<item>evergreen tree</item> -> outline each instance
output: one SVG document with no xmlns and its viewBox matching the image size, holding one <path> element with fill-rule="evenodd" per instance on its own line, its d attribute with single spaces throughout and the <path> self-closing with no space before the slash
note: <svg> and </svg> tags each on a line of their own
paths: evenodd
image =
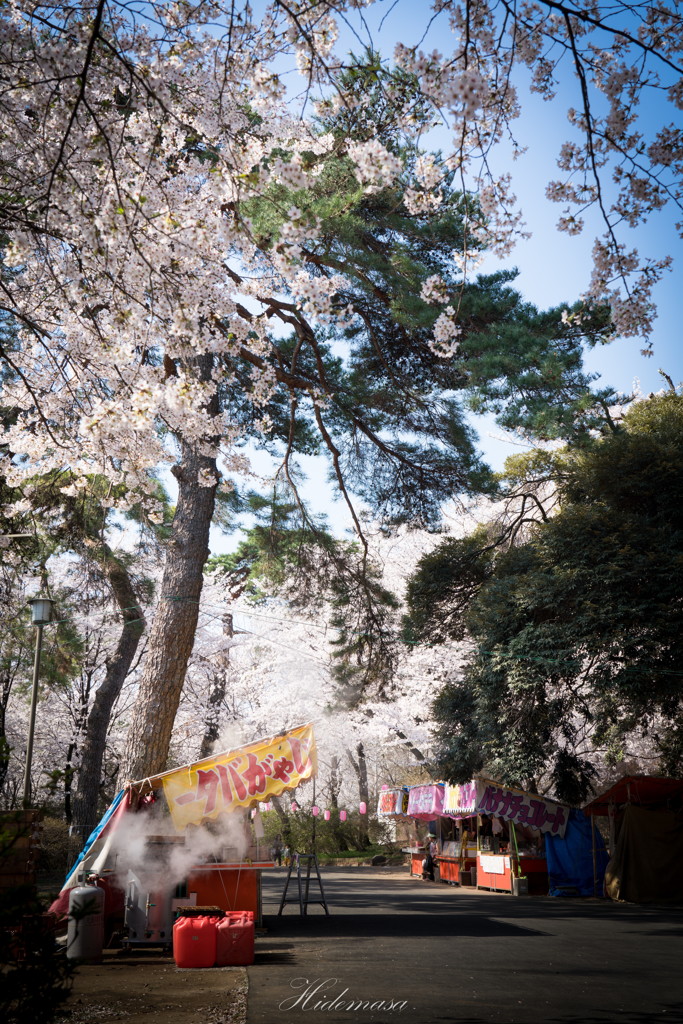
<svg viewBox="0 0 683 1024">
<path fill-rule="evenodd" d="M 583 451 L 566 451 L 540 460 L 553 469 L 559 493 L 559 511 L 532 526 L 525 542 L 497 546 L 490 530 L 460 541 L 450 540 L 424 559 L 409 587 L 410 628 L 424 639 L 470 638 L 472 646 L 461 680 L 446 687 L 434 705 L 439 727 L 440 768 L 449 779 L 460 782 L 483 769 L 510 783 L 531 783 L 543 776 L 561 798 L 575 803 L 584 798 L 602 763 L 618 764 L 635 738 L 645 736 L 658 756 L 661 773 L 678 775 L 683 769 L 681 638 L 683 537 L 683 397 L 673 391 L 635 404 L 620 424 Z M 519 482 L 523 459 L 510 466 L 515 484 Z M 526 469 L 537 472 L 539 460 L 531 457 Z M 438 601 L 432 604 L 436 581 L 439 586 Z"/>
</svg>

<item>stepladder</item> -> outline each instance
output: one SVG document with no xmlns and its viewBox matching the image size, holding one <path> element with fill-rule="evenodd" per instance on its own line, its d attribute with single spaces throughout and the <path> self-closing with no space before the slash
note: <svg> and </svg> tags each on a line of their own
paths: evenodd
<svg viewBox="0 0 683 1024">
<path fill-rule="evenodd" d="M 324 908 L 325 914 L 329 916 L 329 912 L 319 868 L 317 854 L 295 854 L 290 864 L 277 916 L 281 915 L 286 904 L 299 904 L 300 914 L 306 917 L 309 904 L 319 904 Z M 289 895 L 290 887 L 295 886 L 295 895 Z"/>
</svg>

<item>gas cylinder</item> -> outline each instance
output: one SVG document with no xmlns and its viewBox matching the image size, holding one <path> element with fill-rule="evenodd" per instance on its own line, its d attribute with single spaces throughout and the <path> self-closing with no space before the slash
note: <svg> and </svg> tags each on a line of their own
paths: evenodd
<svg viewBox="0 0 683 1024">
<path fill-rule="evenodd" d="M 71 890 L 69 897 L 69 909 L 67 929 L 67 941 L 66 954 L 69 959 L 96 961 L 101 959 L 104 940 L 104 910 L 105 892 L 95 884 L 80 885 Z"/>
<path fill-rule="evenodd" d="M 246 966 L 254 963 L 254 914 L 250 911 L 235 911 L 226 913 L 225 917 L 219 920 L 216 927 L 216 966 Z"/>
<path fill-rule="evenodd" d="M 176 965 L 180 968 L 203 968 L 214 967 L 216 960 L 216 930 L 217 918 L 212 916 L 178 917 L 173 927 L 173 952 Z"/>
</svg>

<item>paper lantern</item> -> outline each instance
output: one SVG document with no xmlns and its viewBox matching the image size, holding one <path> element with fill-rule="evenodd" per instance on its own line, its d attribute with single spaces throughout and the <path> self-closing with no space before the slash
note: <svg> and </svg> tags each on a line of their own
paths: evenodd
<svg viewBox="0 0 683 1024">
<path fill-rule="evenodd" d="M 318 817 L 320 810 L 318 806 L 314 805 L 311 809 L 311 812 L 314 817 Z"/>
<path fill-rule="evenodd" d="M 347 814 L 346 810 L 341 810 L 339 813 L 339 818 L 341 822 L 345 822 L 347 818 Z"/>
<path fill-rule="evenodd" d="M 331 820 L 330 819 L 330 811 L 326 809 L 324 812 L 324 819 L 327 821 Z"/>
<path fill-rule="evenodd" d="M 360 814 L 364 815 L 367 811 L 367 807 L 365 802 L 360 802 L 359 808 Z"/>
<path fill-rule="evenodd" d="M 384 791 L 388 790 L 389 786 L 387 784 L 383 784 L 381 787 L 381 790 Z"/>
</svg>

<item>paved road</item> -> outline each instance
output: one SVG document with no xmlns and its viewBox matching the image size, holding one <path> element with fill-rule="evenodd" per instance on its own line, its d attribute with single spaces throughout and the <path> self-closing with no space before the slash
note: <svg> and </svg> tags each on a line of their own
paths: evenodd
<svg viewBox="0 0 683 1024">
<path fill-rule="evenodd" d="M 276 916 L 285 876 L 284 871 L 264 876 L 264 925 L 268 932 L 257 940 L 255 966 L 249 969 L 248 1024 L 367 1022 L 425 1024 L 532 1024 L 601 1024 L 610 1020 L 626 1024 L 683 1023 L 683 909 L 650 909 L 595 900 L 536 898 L 516 898 L 415 880 L 404 873 L 367 869 L 327 869 L 322 876 L 331 913 L 327 918 L 320 906 L 309 907 L 309 916 L 301 918 L 297 906 L 287 906 L 282 917 Z"/>
</svg>

